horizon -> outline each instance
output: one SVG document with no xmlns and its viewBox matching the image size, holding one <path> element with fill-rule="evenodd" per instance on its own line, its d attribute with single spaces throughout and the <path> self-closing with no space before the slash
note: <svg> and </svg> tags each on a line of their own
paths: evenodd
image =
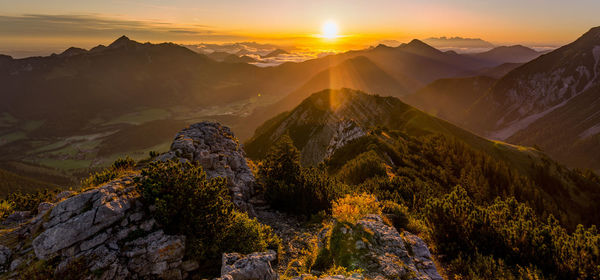
<svg viewBox="0 0 600 280">
<path fill-rule="evenodd" d="M 318 52 L 341 52 L 357 49 L 362 49 L 382 43 L 393 46 L 415 39 L 421 40 L 443 37 L 452 38 L 456 37 L 480 39 L 496 46 L 523 45 L 530 47 L 557 47 L 573 41 L 595 25 L 593 11 L 600 9 L 600 3 L 583 0 L 577 5 L 553 1 L 500 2 L 472 3 L 461 1 L 453 3 L 446 0 L 438 0 L 425 3 L 412 3 L 380 0 L 375 3 L 366 4 L 355 1 L 343 1 L 309 2 L 300 4 L 265 0 L 253 3 L 229 1 L 214 3 L 200 3 L 180 0 L 166 4 L 154 1 L 144 3 L 133 1 L 87 1 L 83 3 L 66 0 L 52 3 L 36 0 L 23 3 L 0 2 L 0 53 L 19 58 L 31 56 L 43 56 L 61 52 L 70 47 L 90 48 L 100 44 L 108 44 L 123 34 L 136 41 L 156 43 L 171 42 L 184 45 L 199 44 L 227 44 L 239 42 L 252 42 L 275 45 L 285 49 Z M 323 37 L 323 27 L 328 22 L 334 24 L 336 33 L 331 39 Z M 518 5 L 519 9 L 505 8 Z"/>
</svg>

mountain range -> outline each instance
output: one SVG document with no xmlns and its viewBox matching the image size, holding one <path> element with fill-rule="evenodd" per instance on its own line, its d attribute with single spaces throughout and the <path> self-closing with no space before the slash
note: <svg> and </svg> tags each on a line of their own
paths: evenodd
<svg viewBox="0 0 600 280">
<path fill-rule="evenodd" d="M 494 48 L 493 44 L 487 41 L 483 40 L 479 38 L 473 38 L 451 37 L 444 37 L 434 37 L 428 38 L 423 40 L 424 42 L 437 48 L 444 49 L 459 49 L 463 50 L 476 49 L 489 49 Z"/>
<path fill-rule="evenodd" d="M 72 47 L 57 55 L 16 59 L 6 56 L 0 57 L 0 81 L 4 88 L 0 96 L 4 101 L 0 106 L 0 143 L 4 152 L 0 158 L 12 166 L 24 164 L 57 168 L 67 175 L 103 166 L 124 153 L 142 158 L 148 151 L 165 149 L 177 128 L 204 119 L 220 121 L 232 126 L 241 139 L 248 139 L 261 123 L 278 114 L 291 109 L 314 92 L 330 88 L 354 88 L 378 95 L 403 97 L 438 79 L 504 72 L 518 64 L 507 64 L 503 59 L 514 61 L 521 56 L 509 48 L 496 51 L 507 55 L 490 57 L 482 53 L 480 57 L 440 51 L 418 40 L 392 47 L 382 45 L 372 48 L 331 55 L 298 63 L 290 62 L 274 67 L 258 67 L 247 63 L 252 58 L 237 54 L 215 52 L 205 55 L 171 43 L 158 44 L 138 43 L 124 36 L 107 46 L 100 45 L 89 50 Z M 143 133 L 153 135 L 143 140 L 130 136 Z"/>
<path fill-rule="evenodd" d="M 571 166 L 596 169 L 600 168 L 600 153 L 598 149 L 600 126 L 598 101 L 600 97 L 598 74 L 600 70 L 600 27 L 591 29 L 574 42 L 517 67 L 496 81 L 483 87 L 478 83 L 467 80 L 459 81 L 450 80 L 438 81 L 438 85 L 431 85 L 421 91 L 420 96 L 412 96 L 410 100 L 415 100 L 414 105 L 432 113 L 443 112 L 443 117 L 480 134 L 492 138 L 519 144 L 538 147 L 557 159 Z M 462 102 L 454 102 L 447 106 L 438 101 L 447 96 L 469 96 Z"/>
</svg>

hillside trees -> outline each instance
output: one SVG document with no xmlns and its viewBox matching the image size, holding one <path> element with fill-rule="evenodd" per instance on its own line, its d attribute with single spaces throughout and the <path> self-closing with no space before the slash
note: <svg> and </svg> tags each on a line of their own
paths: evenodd
<svg viewBox="0 0 600 280">
<path fill-rule="evenodd" d="M 288 136 L 284 135 L 274 146 L 260 166 L 258 174 L 258 181 L 263 191 L 266 200 L 276 209 L 306 216 L 308 217 L 321 211 L 330 209 L 332 201 L 340 197 L 346 192 L 347 187 L 334 178 L 329 177 L 324 171 L 313 167 L 307 168 L 301 167 L 300 162 L 300 154 Z"/>
</svg>

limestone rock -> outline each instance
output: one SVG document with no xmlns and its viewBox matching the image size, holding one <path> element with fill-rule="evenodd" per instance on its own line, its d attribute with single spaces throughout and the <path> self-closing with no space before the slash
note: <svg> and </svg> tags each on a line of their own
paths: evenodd
<svg viewBox="0 0 600 280">
<path fill-rule="evenodd" d="M 415 235 L 406 232 L 401 235 L 395 228 L 384 223 L 382 217 L 378 215 L 367 215 L 361 219 L 354 225 L 336 222 L 331 229 L 326 228 L 319 234 L 320 238 L 319 247 L 326 246 L 332 242 L 333 238 L 326 242 L 328 237 L 335 235 L 337 250 L 343 253 L 352 265 L 363 270 L 365 278 L 374 279 L 403 279 L 438 280 L 442 279 L 437 270 L 425 243 Z M 326 279 L 349 279 L 342 276 L 332 276 Z"/>
<path fill-rule="evenodd" d="M 0 246 L 0 272 L 2 272 L 6 271 L 8 265 L 12 254 L 12 252 L 8 247 L 1 245 Z"/>
<path fill-rule="evenodd" d="M 416 267 L 422 273 L 427 276 L 431 279 L 442 279 L 438 272 L 432 259 L 431 254 L 426 244 L 422 239 L 415 235 L 405 231 L 403 233 L 403 237 L 406 245 L 410 246 L 412 253 L 412 257 Z"/>
<path fill-rule="evenodd" d="M 54 201 L 57 202 L 69 197 L 73 195 L 75 193 L 72 191 L 61 191 L 63 192 L 58 193 L 55 198 Z"/>
<path fill-rule="evenodd" d="M 275 252 L 271 250 L 260 253 L 253 253 L 245 256 L 237 253 L 225 253 L 222 258 L 221 279 L 242 280 L 252 280 L 256 279 L 267 280 L 278 280 L 279 278 L 278 274 L 274 271 L 271 265 L 271 262 L 275 261 L 277 257 Z"/>
<path fill-rule="evenodd" d="M 158 160 L 167 160 L 176 159 L 182 161 L 187 161 L 198 162 L 203 168 L 209 178 L 220 177 L 227 178 L 228 186 L 231 191 L 234 204 L 243 210 L 249 211 L 251 215 L 253 212 L 251 205 L 246 201 L 253 195 L 255 180 L 253 175 L 245 159 L 245 153 L 235 137 L 229 128 L 213 122 L 202 122 L 191 125 L 177 133 L 169 151 L 159 156 Z"/>
<path fill-rule="evenodd" d="M 354 120 L 350 119 L 343 119 L 337 123 L 335 128 L 333 137 L 331 138 L 329 143 L 325 154 L 325 158 L 332 156 L 335 151 L 353 140 L 361 137 L 367 134 L 366 133 L 365 130 L 357 124 Z"/>
<path fill-rule="evenodd" d="M 368 231 L 373 233 L 373 241 L 365 245 L 368 247 L 370 258 L 375 261 L 376 266 L 371 269 L 371 277 L 382 276 L 386 278 L 405 277 L 412 279 L 426 279 L 439 280 L 443 279 L 437 271 L 425 243 L 418 237 L 409 233 L 405 234 L 406 239 L 393 227 L 385 224 L 379 215 L 368 215 L 356 223 Z M 411 246 L 411 251 L 406 247 Z"/>
<path fill-rule="evenodd" d="M 41 202 L 38 206 L 37 210 L 39 215 L 40 214 L 43 213 L 51 209 L 51 208 L 55 205 L 49 202 Z"/>
<path fill-rule="evenodd" d="M 113 184 L 107 184 L 103 186 L 69 198 L 60 202 L 51 210 L 48 222 L 43 225 L 47 229 L 32 241 L 36 256 L 40 259 L 45 259 L 53 254 L 74 244 L 84 240 L 92 236 L 123 218 L 127 210 L 131 207 L 130 196 L 125 193 L 120 196 L 116 192 L 123 190 L 123 185 Z"/>
</svg>

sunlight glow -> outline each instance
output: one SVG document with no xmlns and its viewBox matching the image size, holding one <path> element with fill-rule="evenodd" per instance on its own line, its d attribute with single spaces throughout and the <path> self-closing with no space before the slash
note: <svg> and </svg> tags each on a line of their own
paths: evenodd
<svg viewBox="0 0 600 280">
<path fill-rule="evenodd" d="M 323 24 L 322 29 L 322 37 L 326 39 L 334 39 L 338 37 L 338 27 L 337 23 L 331 20 L 328 20 Z"/>
</svg>

